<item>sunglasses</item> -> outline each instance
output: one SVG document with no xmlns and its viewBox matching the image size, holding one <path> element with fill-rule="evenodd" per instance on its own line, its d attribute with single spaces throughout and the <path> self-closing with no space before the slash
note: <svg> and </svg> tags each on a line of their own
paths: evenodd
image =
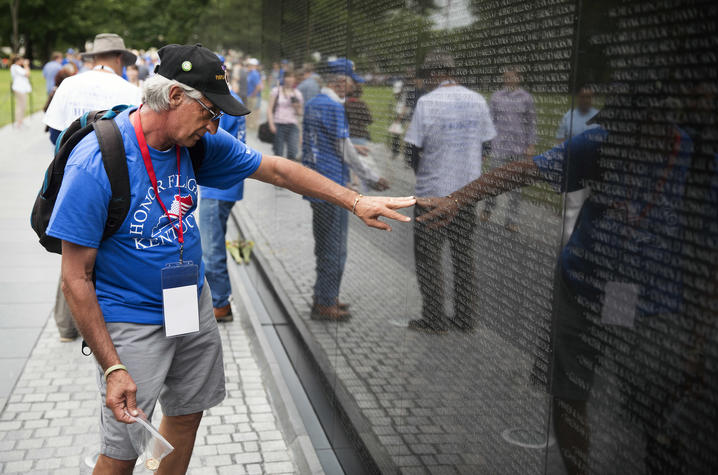
<svg viewBox="0 0 718 475">
<path fill-rule="evenodd" d="M 218 121 L 224 114 L 225 113 L 221 111 L 219 112 L 214 112 L 201 101 L 199 99 L 191 98 L 201 105 L 201 107 L 207 111 L 210 115 L 210 121 Z"/>
</svg>

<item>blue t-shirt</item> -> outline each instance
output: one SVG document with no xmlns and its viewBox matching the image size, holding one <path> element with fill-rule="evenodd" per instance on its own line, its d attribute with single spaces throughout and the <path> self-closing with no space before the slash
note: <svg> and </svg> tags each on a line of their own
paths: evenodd
<svg viewBox="0 0 718 475">
<path fill-rule="evenodd" d="M 127 109 L 116 118 L 125 145 L 131 190 L 131 205 L 127 217 L 118 231 L 108 239 L 102 240 L 111 194 L 111 190 L 95 134 L 91 133 L 76 146 L 68 160 L 63 181 L 47 232 L 51 236 L 98 250 L 95 266 L 97 297 L 106 322 L 128 322 L 146 324 L 163 324 L 163 318 L 160 273 L 165 264 L 177 262 L 179 257 L 179 244 L 175 228 L 181 206 L 184 237 L 184 258 L 199 265 L 198 293 L 202 289 L 204 278 L 200 235 L 194 213 L 197 205 L 197 183 L 220 188 L 229 187 L 251 175 L 260 165 L 261 155 L 220 129 L 215 135 L 204 134 L 205 157 L 196 177 L 187 148 L 181 148 L 181 170 L 178 178 L 175 147 L 167 151 L 150 150 L 161 198 L 171 216 L 171 221 L 165 214 L 157 200 L 146 170 Z"/>
<path fill-rule="evenodd" d="M 349 168 L 337 151 L 337 144 L 339 140 L 349 137 L 348 126 L 343 105 L 333 100 L 325 94 L 320 93 L 306 104 L 303 121 L 303 154 L 302 158 L 303 164 L 341 185 L 345 185 L 349 179 Z M 321 201 L 316 199 L 305 197 L 311 201 Z"/>
<path fill-rule="evenodd" d="M 680 130 L 680 146 L 671 164 L 668 153 L 660 154 L 662 161 L 650 160 L 640 154 L 642 150 L 611 141 L 611 134 L 601 127 L 587 130 L 533 159 L 546 180 L 558 190 L 570 192 L 586 187 L 590 188 L 591 194 L 582 207 L 573 232 L 559 257 L 559 270 L 577 296 L 595 304 L 601 301 L 605 284 L 610 281 L 639 284 L 638 315 L 652 315 L 679 310 L 682 299 L 682 279 L 676 263 L 681 251 L 680 217 L 685 182 L 691 159 L 692 140 Z"/>
<path fill-rule="evenodd" d="M 247 87 L 248 93 L 250 97 L 254 97 L 258 95 L 260 91 L 257 91 L 254 95 L 253 92 L 261 80 L 261 73 L 257 70 L 253 70 L 248 73 L 247 80 Z"/>
<path fill-rule="evenodd" d="M 226 189 L 221 189 L 203 186 L 200 186 L 201 197 L 226 201 L 237 201 L 243 199 L 243 188 L 244 182 L 242 181 Z M 245 116 L 232 116 L 225 114 L 220 118 L 219 127 L 227 132 L 233 137 L 237 138 L 244 143 L 246 143 L 246 121 Z M 242 102 L 239 96 L 234 91 L 229 92 L 240 102 Z"/>
<path fill-rule="evenodd" d="M 58 72 L 61 70 L 62 66 L 59 62 L 55 61 L 50 61 L 44 65 L 42 71 L 43 76 L 46 82 L 46 92 L 49 94 L 55 86 L 55 78 Z"/>
</svg>

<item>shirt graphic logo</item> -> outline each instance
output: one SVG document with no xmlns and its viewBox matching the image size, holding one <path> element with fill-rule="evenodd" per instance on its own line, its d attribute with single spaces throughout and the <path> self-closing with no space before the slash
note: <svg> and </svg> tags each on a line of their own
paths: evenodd
<svg viewBox="0 0 718 475">
<path fill-rule="evenodd" d="M 158 191 L 163 195 L 163 201 L 167 207 L 167 214 L 157 202 L 157 197 L 152 186 L 148 186 L 144 197 L 139 200 L 136 207 L 131 213 L 129 228 L 129 234 L 137 250 L 152 248 L 158 246 L 176 246 L 178 237 L 179 217 L 182 216 L 182 228 L 185 235 L 196 227 L 196 223 L 193 211 L 196 205 L 197 184 L 195 179 L 191 177 L 185 178 L 180 182 L 178 175 L 170 175 L 157 182 Z"/>
<path fill-rule="evenodd" d="M 191 209 L 194 203 L 191 195 L 182 196 L 180 195 L 175 195 L 171 206 L 168 212 L 170 218 L 177 219 L 179 218 L 179 214 L 180 208 L 182 216 L 186 216 L 189 209 Z"/>
<path fill-rule="evenodd" d="M 187 216 L 188 211 L 193 207 L 194 203 L 192 195 L 188 194 L 187 195 L 175 194 L 171 205 L 168 209 L 167 215 L 163 214 L 159 219 L 156 226 L 152 229 L 152 237 L 156 237 L 160 234 L 163 234 L 167 229 L 169 227 L 176 225 L 179 219 L 180 211 L 183 218 Z"/>
</svg>

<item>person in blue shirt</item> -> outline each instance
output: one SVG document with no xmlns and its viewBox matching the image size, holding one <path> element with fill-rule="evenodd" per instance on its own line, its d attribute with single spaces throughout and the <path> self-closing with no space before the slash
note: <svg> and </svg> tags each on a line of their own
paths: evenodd
<svg viewBox="0 0 718 475">
<path fill-rule="evenodd" d="M 66 52 L 65 57 L 62 61 L 62 65 L 64 66 L 71 63 L 76 67 L 79 73 L 82 67 L 82 63 L 76 58 L 77 52 L 73 48 L 69 48 Z"/>
<path fill-rule="evenodd" d="M 63 58 L 62 53 L 56 51 L 52 53 L 51 58 L 43 67 L 42 72 L 44 78 L 46 82 L 46 91 L 48 96 L 56 86 L 55 81 L 55 77 L 62 67 L 62 60 Z"/>
<path fill-rule="evenodd" d="M 357 151 L 365 152 L 364 147 L 354 145 L 349 138 L 349 129 L 343 104 L 351 79 L 343 74 L 330 74 L 325 77 L 326 87 L 306 104 L 303 122 L 303 164 L 342 186 L 348 183 L 351 170 L 377 190 L 388 189 L 388 182 L 362 160 Z M 311 204 L 316 263 L 316 279 L 314 287 L 314 299 L 310 318 L 318 320 L 343 321 L 351 317 L 347 304 L 340 302 L 338 296 L 347 255 L 348 215 L 345 210 L 316 197 L 304 196 Z"/>
<path fill-rule="evenodd" d="M 114 119 L 125 146 L 131 192 L 130 210 L 117 233 L 102 239 L 112 193 L 95 133 L 91 133 L 76 146 L 69 157 L 47 234 L 62 240 L 62 286 L 76 323 L 97 362 L 98 389 L 104 402 L 101 415 L 101 452 L 94 470 L 98 473 L 131 473 L 137 457 L 127 425 L 144 414 L 150 417 L 158 399 L 164 410 L 159 430 L 176 449 L 160 463 L 162 473 L 186 473 L 203 411 L 220 403 L 225 398 L 225 381 L 220 334 L 213 313 L 209 287 L 205 283 L 200 234 L 194 213 L 199 185 L 225 189 L 251 177 L 350 209 L 369 226 L 390 230 L 390 226 L 378 217 L 409 221 L 394 210 L 414 204 L 414 198 L 364 197 L 288 160 L 256 152 L 217 126 L 223 114 L 243 116 L 250 112 L 230 94 L 221 62 L 211 51 L 198 45 L 169 45 L 159 50 L 161 62 L 156 74 L 144 83 L 143 106 L 128 108 Z M 188 148 L 202 144 L 202 159 L 195 170 Z"/>
<path fill-rule="evenodd" d="M 203 261 L 205 268 L 205 275 L 211 290 L 214 315 L 218 322 L 228 322 L 233 321 L 233 317 L 229 298 L 231 294 L 230 282 L 227 268 L 225 238 L 228 217 L 235 202 L 243 198 L 244 181 L 240 182 L 226 189 L 200 186 L 199 222 L 202 245 Z M 226 114 L 220 118 L 219 127 L 230 135 L 239 139 L 242 143 L 246 143 L 246 124 L 244 116 L 233 116 Z M 242 102 L 239 96 L 230 87 L 230 93 L 238 102 Z M 224 63 L 224 58 L 219 56 L 220 60 Z"/>
<path fill-rule="evenodd" d="M 261 72 L 259 70 L 259 61 L 255 58 L 250 58 L 247 62 L 249 70 L 247 77 L 248 105 L 249 109 L 255 112 L 248 117 L 247 126 L 254 128 L 259 119 L 258 117 L 261 106 L 261 94 L 263 87 Z"/>
<path fill-rule="evenodd" d="M 608 96 L 606 108 L 587 124 L 592 127 L 540 155 L 493 170 L 446 197 L 419 199 L 417 205 L 433 210 L 417 219 L 438 228 L 453 220 L 459 207 L 542 179 L 564 193 L 587 187 L 591 191 L 579 214 L 574 230 L 559 255 L 555 276 L 548 381 L 553 400 L 554 431 L 568 473 L 583 473 L 590 457 L 591 439 L 603 428 L 589 425 L 587 405 L 590 396 L 604 398 L 621 397 L 622 405 L 644 433 L 647 448 L 646 465 L 651 473 L 674 473 L 675 467 L 695 467 L 685 473 L 701 473 L 710 459 L 691 456 L 687 444 L 696 444 L 711 452 L 697 436 L 711 437 L 718 420 L 705 407 L 717 407 L 714 363 L 706 355 L 715 355 L 716 319 L 705 310 L 712 305 L 718 254 L 718 153 L 704 154 L 711 166 L 696 168 L 695 137 L 676 123 L 675 100 L 653 83 L 653 95 L 639 94 L 629 87 Z M 598 372 L 609 375 L 599 391 L 594 390 L 594 378 Z M 618 385 L 617 390 L 605 389 L 606 384 Z M 683 115 L 689 122 L 697 116 Z"/>
</svg>

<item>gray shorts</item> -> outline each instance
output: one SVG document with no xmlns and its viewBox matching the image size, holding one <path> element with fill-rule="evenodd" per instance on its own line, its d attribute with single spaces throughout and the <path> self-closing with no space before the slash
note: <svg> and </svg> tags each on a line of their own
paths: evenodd
<svg viewBox="0 0 718 475">
<path fill-rule="evenodd" d="M 170 416 L 186 415 L 203 411 L 220 403 L 225 397 L 225 379 L 220 334 L 213 314 L 210 290 L 206 280 L 199 300 L 200 322 L 200 332 L 176 338 L 165 337 L 163 326 L 126 323 L 107 323 L 107 329 L 122 362 L 126 366 L 137 387 L 137 405 L 150 419 L 158 398 L 164 414 Z M 101 454 L 120 460 L 132 460 L 138 456 L 131 443 L 127 425 L 116 420 L 111 410 L 105 406 L 106 386 L 102 379 L 103 372 L 98 364 L 97 380 L 101 395 Z"/>
</svg>

